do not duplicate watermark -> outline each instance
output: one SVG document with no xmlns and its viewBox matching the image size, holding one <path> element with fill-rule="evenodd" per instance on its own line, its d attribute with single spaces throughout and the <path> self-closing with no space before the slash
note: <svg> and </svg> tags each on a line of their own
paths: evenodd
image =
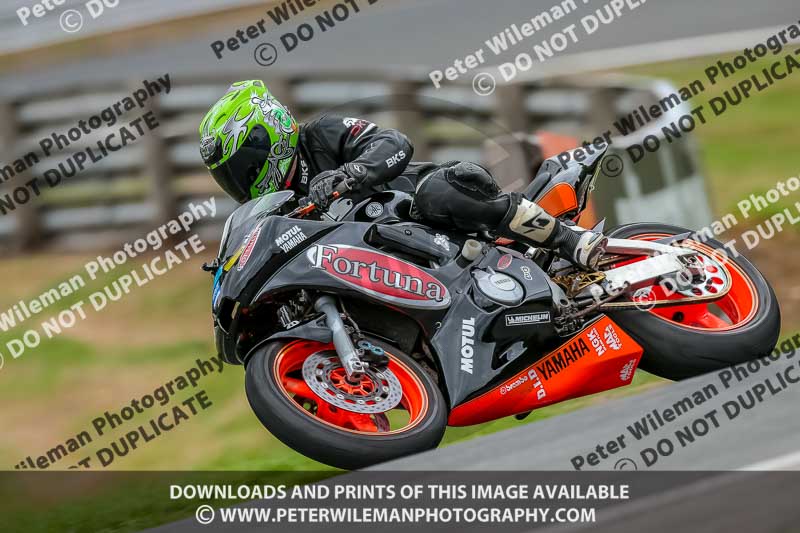
<svg viewBox="0 0 800 533">
<path fill-rule="evenodd" d="M 693 391 L 672 399 L 670 404 L 657 406 L 633 420 L 613 438 L 599 442 L 593 447 L 569 459 L 573 470 L 589 470 L 594 469 L 635 470 L 652 468 L 659 462 L 699 443 L 713 435 L 721 428 L 745 419 L 748 414 L 784 391 L 800 384 L 800 366 L 793 360 L 800 349 L 800 333 L 784 341 L 770 355 L 709 374 Z"/>
<path fill-rule="evenodd" d="M 513 59 L 475 74 L 472 84 L 474 92 L 480 96 L 488 96 L 494 93 L 498 77 L 506 83 L 513 81 L 520 73 L 524 73 L 564 52 L 585 37 L 593 35 L 603 27 L 611 24 L 645 4 L 647 0 L 611 0 L 581 18 L 578 24 L 573 23 L 559 28 L 546 38 L 538 38 L 541 33 L 557 24 L 559 20 L 579 11 L 591 0 L 562 0 L 545 10 L 533 15 L 527 20 L 515 22 L 485 40 L 482 46 L 462 57 L 455 59 L 451 65 L 431 71 L 429 77 L 435 89 L 440 89 L 445 82 L 454 82 L 491 62 L 492 57 L 496 58 L 513 50 L 524 43 L 535 40 L 527 49 L 518 52 Z"/>
<path fill-rule="evenodd" d="M 343 0 L 322 11 L 307 22 L 302 23 L 291 29 L 283 25 L 317 5 L 320 0 L 285 0 L 266 11 L 267 17 L 262 18 L 245 27 L 236 29 L 230 37 L 210 42 L 210 47 L 217 60 L 222 60 L 225 54 L 239 51 L 245 46 L 265 36 L 272 38 L 268 41 L 261 42 L 254 47 L 253 54 L 255 62 L 265 68 L 274 65 L 282 54 L 289 54 L 321 35 L 332 31 L 362 12 L 368 7 L 376 4 L 381 0 Z"/>
<path fill-rule="evenodd" d="M 605 149 L 621 139 L 625 140 L 638 133 L 648 133 L 636 142 L 624 146 L 625 152 L 634 164 L 643 160 L 646 156 L 659 150 L 662 146 L 678 142 L 699 127 L 710 123 L 761 93 L 770 89 L 800 71 L 800 48 L 791 49 L 791 43 L 800 37 L 800 21 L 789 25 L 752 46 L 745 49 L 731 61 L 719 60 L 707 66 L 701 76 L 649 105 L 640 105 L 619 116 L 605 132 L 591 140 L 584 141 L 580 147 L 562 152 L 555 157 L 564 170 L 571 161 L 581 162 L 595 151 Z M 689 106 L 697 98 L 707 94 L 710 88 L 725 80 L 736 81 L 732 87 L 724 90 L 721 95 L 710 97 L 707 102 Z M 771 63 L 755 73 L 745 72 L 746 68 L 757 61 L 768 57 L 772 59 Z M 646 129 L 658 124 L 660 120 L 666 123 L 650 134 Z"/>
<path fill-rule="evenodd" d="M 77 33 L 84 27 L 84 11 L 92 20 L 100 17 L 109 9 L 117 8 L 122 0 L 88 0 L 82 5 L 83 10 L 72 8 L 61 11 L 59 18 L 59 24 L 62 30 L 67 33 Z M 17 16 L 23 26 L 28 26 L 32 19 L 41 19 L 65 4 L 66 0 L 43 0 L 29 5 L 23 5 L 16 10 Z"/>
<path fill-rule="evenodd" d="M 120 408 L 107 410 L 93 419 L 88 427 L 59 442 L 39 455 L 29 455 L 13 466 L 17 470 L 43 470 L 62 467 L 63 462 L 72 461 L 66 468 L 75 469 L 107 468 L 120 459 L 129 455 L 146 444 L 168 433 L 213 405 L 205 390 L 197 390 L 202 380 L 207 376 L 223 373 L 224 363 L 218 356 L 205 360 L 198 358 L 191 367 L 143 395 L 137 396 Z M 114 432 L 127 430 L 123 435 L 112 440 L 81 459 L 74 460 L 75 455 L 81 457 L 92 444 L 100 444 Z M 177 398 L 186 389 L 191 395 L 182 399 Z M 151 415 L 159 409 L 163 410 Z"/>
<path fill-rule="evenodd" d="M 0 330 L 7 332 L 20 328 L 29 320 L 51 308 L 59 308 L 62 300 L 72 297 L 88 286 L 87 279 L 91 281 L 100 280 L 103 275 L 114 275 L 118 268 L 122 268 L 129 260 L 156 252 L 138 266 L 125 272 L 92 293 L 66 308 L 59 310 L 51 317 L 17 335 L 5 343 L 5 348 L 12 359 L 19 359 L 25 352 L 39 347 L 43 339 L 51 339 L 62 334 L 90 316 L 90 312 L 100 313 L 108 306 L 118 301 L 135 290 L 168 273 L 176 267 L 188 261 L 206 249 L 196 232 L 186 236 L 183 241 L 170 245 L 172 237 L 188 234 L 193 226 L 205 218 L 216 216 L 216 199 L 212 197 L 198 204 L 191 203 L 186 211 L 140 238 L 126 244 L 109 256 L 99 256 L 84 265 L 85 274 L 76 274 L 30 300 L 21 300 L 0 314 Z"/>
<path fill-rule="evenodd" d="M 154 80 L 143 80 L 142 85 L 127 96 L 89 117 L 80 120 L 72 126 L 62 131 L 55 131 L 39 140 L 39 151 L 30 151 L 7 164 L 0 162 L 0 184 L 21 175 L 39 165 L 47 158 L 53 158 L 63 151 L 68 154 L 65 158 L 26 182 L 0 195 L 0 214 L 4 215 L 40 196 L 46 187 L 54 188 L 113 154 L 132 144 L 161 125 L 154 111 L 146 109 L 148 102 L 157 95 L 171 93 L 172 82 L 168 73 Z M 117 125 L 126 115 L 138 109 L 145 111 L 123 125 Z M 73 152 L 74 147 L 98 134 L 101 138 Z"/>
</svg>

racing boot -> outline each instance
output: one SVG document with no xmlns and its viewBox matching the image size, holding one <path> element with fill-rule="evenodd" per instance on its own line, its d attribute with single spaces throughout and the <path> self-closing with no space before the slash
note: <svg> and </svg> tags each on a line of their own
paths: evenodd
<svg viewBox="0 0 800 533">
<path fill-rule="evenodd" d="M 576 226 L 570 226 L 553 217 L 537 204 L 517 194 L 512 194 L 512 201 L 508 212 L 498 228 L 498 234 L 535 247 L 541 247 L 553 250 L 561 257 L 584 269 L 595 270 L 600 258 L 605 251 L 607 239 L 603 234 Z"/>
</svg>

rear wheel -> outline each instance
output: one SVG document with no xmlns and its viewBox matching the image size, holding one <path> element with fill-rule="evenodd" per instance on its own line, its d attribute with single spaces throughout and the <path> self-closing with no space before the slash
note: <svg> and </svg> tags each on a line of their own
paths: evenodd
<svg viewBox="0 0 800 533">
<path fill-rule="evenodd" d="M 447 411 L 443 396 L 433 380 L 414 360 L 394 348 L 370 338 L 369 343 L 386 354 L 390 361 L 385 371 L 368 370 L 360 380 L 349 381 L 332 345 L 303 340 L 274 342 L 259 349 L 247 363 L 246 390 L 251 407 L 263 425 L 285 444 L 315 460 L 344 469 L 361 468 L 436 447 L 442 438 L 446 425 Z"/>
<path fill-rule="evenodd" d="M 645 349 L 640 368 L 665 378 L 676 380 L 690 377 L 769 355 L 776 345 L 780 331 L 780 310 L 772 288 L 756 267 L 741 255 L 725 257 L 723 244 L 711 239 L 703 242 L 688 239 L 680 245 L 697 251 L 707 277 L 705 283 L 675 292 L 656 286 L 644 290 L 647 297 L 642 299 L 640 309 L 611 312 L 607 314 Z M 690 231 L 676 226 L 650 223 L 638 223 L 615 228 L 608 233 L 608 237 L 628 239 L 657 240 Z M 712 301 L 647 309 L 647 300 L 659 301 L 665 299 L 684 300 L 695 297 L 716 298 Z M 725 294 L 717 299 L 716 294 Z"/>
</svg>

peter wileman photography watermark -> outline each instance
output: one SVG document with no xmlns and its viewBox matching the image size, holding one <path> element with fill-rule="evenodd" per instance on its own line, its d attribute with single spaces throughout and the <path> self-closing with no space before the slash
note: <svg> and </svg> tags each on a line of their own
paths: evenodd
<svg viewBox="0 0 800 533">
<path fill-rule="evenodd" d="M 528 71 L 565 51 L 584 37 L 593 35 L 602 28 L 616 21 L 645 4 L 647 0 L 611 0 L 583 16 L 577 24 L 573 23 L 562 27 L 547 38 L 539 39 L 538 35 L 565 17 L 588 8 L 583 7 L 592 0 L 564 0 L 534 15 L 528 20 L 515 22 L 485 40 L 482 46 L 463 57 L 455 59 L 449 66 L 431 71 L 429 77 L 435 89 L 440 89 L 444 82 L 454 82 L 491 62 L 491 57 L 498 57 L 526 43 L 531 51 L 520 51 L 512 61 L 503 63 L 496 67 L 497 72 L 481 71 L 474 75 L 472 83 L 474 92 L 481 96 L 489 96 L 495 92 L 498 74 L 506 84 L 512 81 L 520 74 Z"/>
<path fill-rule="evenodd" d="M 574 483 L 464 482 L 460 479 L 449 483 L 400 483 L 389 480 L 373 483 L 349 479 L 345 482 L 313 485 L 173 484 L 169 486 L 169 500 L 205 501 L 212 500 L 248 501 L 261 500 L 263 505 L 255 507 L 238 506 L 216 510 L 208 504 L 199 505 L 194 516 L 200 524 L 207 525 L 215 521 L 226 524 L 281 523 L 330 524 L 472 524 L 490 525 L 540 523 L 591 523 L 597 521 L 597 506 L 603 502 L 625 501 L 631 499 L 631 485 L 622 483 Z M 480 506 L 463 506 L 463 500 L 483 501 Z"/>
<path fill-rule="evenodd" d="M 122 0 L 89 0 L 80 5 L 80 9 L 72 8 L 61 11 L 59 17 L 59 25 L 64 32 L 75 33 L 81 30 L 84 25 L 84 14 L 93 19 L 101 17 L 108 9 L 112 9 L 118 6 Z M 40 19 L 49 15 L 53 12 L 59 10 L 60 6 L 64 5 L 66 0 L 43 0 L 29 5 L 23 5 L 16 10 L 17 17 L 23 26 L 27 26 L 35 19 Z"/>
<path fill-rule="evenodd" d="M 719 371 L 711 375 L 693 391 L 667 405 L 652 410 L 633 420 L 614 437 L 590 447 L 587 452 L 572 457 L 569 462 L 574 470 L 611 467 L 617 470 L 626 470 L 651 468 L 664 458 L 670 457 L 712 435 L 721 428 L 746 418 L 752 411 L 800 382 L 800 364 L 793 360 L 800 348 L 800 334 L 796 334 L 790 339 L 786 339 L 768 356 Z M 742 384 L 746 386 L 743 392 L 734 387 Z"/>
<path fill-rule="evenodd" d="M 632 163 L 640 162 L 648 154 L 655 153 L 661 146 L 681 140 L 683 136 L 723 115 L 762 92 L 768 90 L 800 70 L 800 48 L 787 50 L 791 43 L 800 37 L 800 22 L 789 25 L 752 46 L 745 49 L 730 61 L 719 60 L 707 66 L 704 70 L 703 75 L 649 106 L 642 105 L 617 119 L 611 128 L 594 138 L 583 142 L 579 148 L 562 152 L 556 157 L 565 170 L 570 161 L 582 162 L 596 151 L 612 146 L 614 137 L 625 139 L 675 111 L 685 103 L 707 92 L 708 88 L 733 77 L 735 84 L 721 95 L 710 98 L 706 104 L 699 104 L 660 128 L 658 134 L 650 133 L 637 142 L 626 146 L 625 150 Z M 770 65 L 753 74 L 741 72 L 756 61 L 770 56 L 775 59 Z M 622 173 L 621 158 L 616 164 L 617 170 L 612 169 L 611 178 Z"/>
<path fill-rule="evenodd" d="M 720 287 L 726 285 L 722 277 L 731 258 L 742 257 L 742 249 L 753 250 L 763 242 L 771 240 L 788 228 L 800 225 L 800 201 L 796 201 L 790 206 L 777 210 L 778 204 L 800 190 L 800 177 L 793 176 L 784 181 L 779 181 L 763 194 L 753 193 L 737 203 L 738 213 L 730 212 L 688 235 L 686 241 L 704 244 L 714 239 L 720 238 L 744 222 L 757 217 L 758 213 L 776 211 L 753 226 L 743 231 L 736 237 L 721 241 L 722 248 L 708 248 L 704 253 L 707 276 L 704 285 L 698 285 L 694 282 L 691 270 L 687 268 L 678 273 L 676 277 L 659 280 L 655 286 L 639 288 L 630 298 L 640 311 L 650 311 L 656 307 L 658 299 L 669 298 L 682 292 L 693 291 L 694 296 L 701 296 L 703 291 L 710 291 L 710 287 Z M 599 288 L 592 291 L 592 295 L 598 303 L 606 296 Z M 659 298 L 653 288 L 657 287 L 663 292 Z"/>
<path fill-rule="evenodd" d="M 780 203 L 800 191 L 800 177 L 793 176 L 788 179 L 776 182 L 775 186 L 764 193 L 752 193 L 737 202 L 738 213 L 730 212 L 713 221 L 708 225 L 693 232 L 688 236 L 687 240 L 703 244 L 728 234 L 743 222 L 758 220 L 756 224 L 743 231 L 736 237 L 721 241 L 722 248 L 708 248 L 707 253 L 707 272 L 714 273 L 706 278 L 706 286 L 724 284 L 721 277 L 730 259 L 741 257 L 744 249 L 751 251 L 763 242 L 771 240 L 788 228 L 800 226 L 800 201 L 796 201 L 790 206 L 778 209 Z M 692 273 L 688 268 L 679 273 L 676 279 L 662 279 L 657 284 L 667 299 L 681 292 L 694 289 L 703 289 L 694 284 Z M 637 309 L 644 311 L 650 311 L 655 307 L 657 298 L 652 287 L 644 287 L 634 292 L 632 299 Z M 757 219 L 758 214 L 763 212 L 772 214 L 762 220 Z M 601 299 L 603 294 L 597 293 L 594 298 Z"/>
<path fill-rule="evenodd" d="M 189 260 L 207 248 L 196 233 L 164 250 L 172 237 L 187 233 L 200 219 L 217 216 L 216 199 L 211 197 L 198 204 L 191 203 L 186 211 L 138 239 L 124 244 L 120 249 L 108 256 L 101 255 L 85 264 L 83 274 L 76 274 L 30 300 L 21 300 L 0 314 L 0 330 L 7 332 L 19 327 L 50 308 L 59 306 L 59 302 L 79 292 L 88 285 L 87 280 L 94 281 L 105 275 L 113 274 L 117 268 L 123 267 L 129 260 L 154 254 L 138 267 L 128 271 L 53 316 L 5 343 L 5 349 L 13 359 L 19 358 L 28 350 L 37 348 L 44 338 L 51 339 L 76 326 L 79 321 L 86 320 L 91 312 L 99 313 L 112 303 L 117 302 L 137 288 L 143 287 L 153 280 L 168 273 L 177 266 Z M 0 370 L 4 363 L 4 356 L 0 352 Z"/>
<path fill-rule="evenodd" d="M 169 94 L 173 85 L 168 73 L 153 80 L 143 80 L 141 86 L 129 95 L 62 131 L 55 131 L 38 141 L 39 151 L 30 151 L 7 164 L 0 162 L 0 184 L 31 171 L 40 171 L 47 158 L 52 158 L 61 152 L 73 149 L 89 139 L 99 136 L 98 140 L 72 153 L 63 160 L 44 170 L 38 175 L 0 196 L 0 213 L 4 215 L 40 196 L 46 187 L 54 188 L 113 154 L 133 144 L 160 125 L 158 118 L 152 110 L 146 111 L 123 125 L 117 126 L 118 122 L 132 111 L 144 109 L 149 100 L 162 93 Z"/>
<path fill-rule="evenodd" d="M 315 7 L 319 0 L 286 0 L 266 10 L 267 17 L 262 18 L 243 28 L 239 28 L 228 37 L 214 41 L 209 45 L 217 60 L 221 60 L 225 54 L 234 53 L 266 36 L 272 40 L 258 43 L 253 50 L 254 61 L 265 68 L 276 63 L 281 53 L 288 54 L 321 35 L 331 32 L 347 21 L 360 14 L 367 8 L 378 3 L 381 0 L 343 0 L 324 10 L 313 18 L 290 29 L 283 25 L 304 14 L 306 10 Z M 274 31 L 275 35 L 270 34 Z"/>
<path fill-rule="evenodd" d="M 115 431 L 128 430 L 124 435 L 104 444 L 89 455 L 74 461 L 64 468 L 72 469 L 107 468 L 119 459 L 127 456 L 143 446 L 168 433 L 213 405 L 205 390 L 196 390 L 204 377 L 223 372 L 225 363 L 217 356 L 205 360 L 197 358 L 193 366 L 144 395 L 135 397 L 119 409 L 108 410 L 93 419 L 89 428 L 80 431 L 37 456 L 27 456 L 13 467 L 18 470 L 61 468 L 64 460 L 77 454 L 82 455 L 91 444 L 101 444 Z M 179 392 L 189 390 L 191 394 L 183 399 L 178 400 Z M 152 415 L 159 408 L 164 410 Z M 138 423 L 134 428 L 129 427 Z"/>
</svg>

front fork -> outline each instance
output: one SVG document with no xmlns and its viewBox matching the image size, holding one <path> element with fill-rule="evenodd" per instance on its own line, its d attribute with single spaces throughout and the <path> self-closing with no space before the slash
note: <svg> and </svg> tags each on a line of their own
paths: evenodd
<svg viewBox="0 0 800 533">
<path fill-rule="evenodd" d="M 358 352 L 351 339 L 348 331 L 337 308 L 334 298 L 328 295 L 323 295 L 318 298 L 315 303 L 315 310 L 324 314 L 327 327 L 331 330 L 333 343 L 348 378 L 352 380 L 360 379 L 366 369 L 366 365 L 361 359 Z"/>
</svg>

